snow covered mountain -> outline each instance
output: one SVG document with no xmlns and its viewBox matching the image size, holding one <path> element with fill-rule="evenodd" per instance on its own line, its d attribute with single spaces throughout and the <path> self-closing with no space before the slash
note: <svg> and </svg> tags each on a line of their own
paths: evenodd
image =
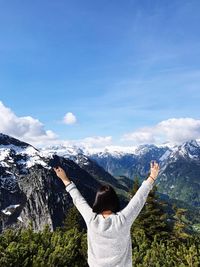
<svg viewBox="0 0 200 267">
<path fill-rule="evenodd" d="M 140 146 L 131 153 L 124 153 L 118 152 L 112 153 L 108 151 L 98 153 L 89 155 L 94 159 L 109 172 L 114 176 L 121 175 L 125 175 L 133 179 L 135 175 L 143 178 L 147 176 L 149 171 L 149 164 L 151 160 L 157 160 L 160 164 L 161 168 L 158 181 L 157 183 L 159 192 L 167 195 L 171 198 L 183 201 L 190 205 L 200 207 L 200 145 L 195 140 L 191 140 L 180 145 L 172 147 L 162 146 L 146 145 Z"/>
<path fill-rule="evenodd" d="M 57 146 L 52 146 L 41 149 L 41 150 L 40 154 L 46 158 L 50 156 L 55 154 L 61 157 L 72 160 L 83 169 L 89 173 L 99 181 L 102 182 L 106 182 L 110 183 L 114 186 L 116 190 L 123 190 L 128 191 L 130 187 L 132 184 L 131 180 L 125 177 L 120 177 L 120 181 L 112 176 L 114 175 L 107 171 L 104 166 L 100 166 L 102 165 L 97 161 L 94 159 L 96 158 L 91 155 L 91 151 L 85 148 L 80 148 L 76 146 L 66 147 L 68 146 L 59 145 Z"/>
<path fill-rule="evenodd" d="M 191 140 L 179 146 L 173 148 L 172 153 L 167 152 L 163 155 L 161 163 L 161 169 L 160 178 L 158 184 L 160 192 L 168 195 L 172 198 L 178 199 L 195 206 L 200 208 L 200 146 L 195 140 Z"/>
<path fill-rule="evenodd" d="M 158 147 L 154 145 L 140 145 L 129 150 L 131 151 L 111 150 L 107 149 L 104 151 L 96 153 L 88 153 L 89 157 L 96 160 L 101 166 L 105 168 L 105 170 L 115 176 L 122 176 L 124 175 L 133 179 L 135 175 L 143 176 L 148 175 L 149 169 L 149 165 L 151 160 L 159 160 L 166 152 L 171 150 L 167 147 Z"/>
<path fill-rule="evenodd" d="M 107 147 L 103 150 L 85 149 L 84 148 L 80 149 L 76 147 L 57 147 L 57 149 L 52 151 L 56 151 L 56 153 L 66 156 L 74 160 L 79 164 L 85 156 L 86 160 L 84 164 L 86 167 L 88 163 L 88 158 L 94 161 L 94 160 L 109 173 L 113 176 L 118 177 L 122 177 L 126 176 L 133 180 L 136 175 L 144 179 L 149 174 L 149 164 L 151 160 L 157 160 L 160 164 L 161 168 L 159 178 L 157 183 L 159 192 L 166 194 L 170 197 L 176 199 L 187 202 L 189 205 L 200 206 L 200 145 L 194 140 L 189 141 L 177 146 L 169 146 L 165 145 L 161 146 L 149 145 L 149 144 L 136 147 Z M 50 148 L 45 151 L 48 152 L 52 150 Z"/>
<path fill-rule="evenodd" d="M 145 145 L 127 148 L 115 147 L 108 147 L 102 151 L 76 147 L 55 146 L 49 147 L 39 150 L 28 144 L 6 135 L 0 134 L 0 231 L 11 225 L 17 227 L 22 225 L 27 226 L 31 220 L 35 229 L 42 229 L 47 223 L 53 230 L 56 226 L 60 226 L 71 203 L 71 201 L 62 184 L 55 176 L 49 165 L 49 159 L 54 153 L 62 157 L 64 164 L 68 165 L 69 176 L 75 181 L 79 189 L 91 205 L 94 199 L 95 193 L 101 182 L 107 182 L 112 184 L 121 196 L 122 203 L 124 204 L 126 192 L 132 187 L 132 182 L 128 177 L 133 180 L 136 174 L 143 179 L 148 175 L 149 169 L 149 164 L 151 160 L 156 160 L 160 163 L 161 169 L 157 184 L 159 192 L 167 195 L 172 198 L 183 201 L 190 205 L 200 207 L 200 145 L 194 140 L 188 141 L 181 145 L 172 147 L 165 146 Z"/>
<path fill-rule="evenodd" d="M 71 200 L 62 183 L 55 175 L 49 165 L 49 161 L 51 153 L 47 154 L 39 151 L 32 146 L 28 144 L 6 135 L 0 134 L 0 232 L 8 227 L 28 226 L 31 220 L 34 229 L 38 230 L 43 229 L 47 223 L 51 229 L 61 225 L 64 218 L 71 204 Z M 74 181 L 81 192 L 86 198 L 90 205 L 92 205 L 97 190 L 101 182 L 109 182 L 121 193 L 127 191 L 128 186 L 119 182 L 96 163 L 82 155 L 72 161 L 68 158 L 62 158 L 63 166 L 67 168 L 70 178 Z M 122 204 L 125 203 L 125 197 L 121 195 Z M 72 155 L 71 150 L 69 155 Z M 87 164 L 86 168 L 83 167 Z"/>
</svg>

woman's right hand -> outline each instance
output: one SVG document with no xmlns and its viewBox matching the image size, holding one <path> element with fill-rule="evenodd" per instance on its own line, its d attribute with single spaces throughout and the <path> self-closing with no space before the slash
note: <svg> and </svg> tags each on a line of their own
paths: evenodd
<svg viewBox="0 0 200 267">
<path fill-rule="evenodd" d="M 159 164 L 155 161 L 151 161 L 150 166 L 150 173 L 149 177 L 153 179 L 154 180 L 156 180 L 157 177 L 160 169 Z"/>
</svg>

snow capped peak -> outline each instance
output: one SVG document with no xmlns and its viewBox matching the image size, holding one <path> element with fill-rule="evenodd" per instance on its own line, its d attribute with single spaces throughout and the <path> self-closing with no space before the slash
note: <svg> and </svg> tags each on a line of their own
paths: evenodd
<svg viewBox="0 0 200 267">
<path fill-rule="evenodd" d="M 46 160 L 55 154 L 59 156 L 67 158 L 76 161 L 79 155 L 84 155 L 87 157 L 109 157 L 109 156 L 117 158 L 123 157 L 125 155 L 129 155 L 135 157 L 142 157 L 142 156 L 150 153 L 153 157 L 159 155 L 161 161 L 171 160 L 176 158 L 180 156 L 183 157 L 188 157 L 192 159 L 200 159 L 200 146 L 196 140 L 190 140 L 179 146 L 171 145 L 167 143 L 159 145 L 152 144 L 148 144 L 136 146 L 106 146 L 102 148 L 81 147 L 76 145 L 70 146 L 64 144 L 60 144 L 41 148 L 40 151 L 32 146 L 22 142 L 16 139 L 0 133 L 0 166 L 9 168 L 10 164 L 16 163 L 25 168 L 29 168 L 37 164 L 47 167 Z"/>
<path fill-rule="evenodd" d="M 0 145 L 4 145 L 5 146 L 9 145 L 13 145 L 17 147 L 24 147 L 22 148 L 29 146 L 30 146 L 30 145 L 15 138 L 2 133 L 0 133 Z"/>
<path fill-rule="evenodd" d="M 84 153 L 88 155 L 97 154 L 109 154 L 115 156 L 117 156 L 125 154 L 134 154 L 136 150 L 137 147 L 132 146 L 132 147 L 115 146 L 107 146 L 104 148 L 88 148 L 84 150 Z"/>
<path fill-rule="evenodd" d="M 196 140 L 190 140 L 178 146 L 174 147 L 172 151 L 171 158 L 173 158 L 175 159 L 180 156 L 185 158 L 196 159 L 200 159 L 200 145 L 198 144 Z"/>
<path fill-rule="evenodd" d="M 14 138 L 7 136 L 3 134 L 0 134 L 0 166 L 9 168 L 11 165 L 16 164 L 19 166 L 23 167 L 24 169 L 29 168 L 35 165 L 35 164 L 39 164 L 45 167 L 46 163 L 42 159 L 38 150 L 32 146 L 26 143 L 24 143 Z"/>
<path fill-rule="evenodd" d="M 153 149 L 157 149 L 158 147 L 156 145 L 150 144 L 144 144 L 146 145 L 142 145 L 138 146 L 138 147 L 135 152 L 135 154 L 140 155 L 144 154 L 148 152 Z"/>
<path fill-rule="evenodd" d="M 40 164 L 44 166 L 47 164 L 41 159 L 41 158 L 38 150 L 32 146 L 15 138 L 9 136 L 4 134 L 0 133 L 0 165 L 9 168 L 10 165 L 14 164 L 18 164 L 24 167 L 25 168 L 29 168 L 36 164 Z"/>
<path fill-rule="evenodd" d="M 57 145 L 51 146 L 44 148 L 41 149 L 41 155 L 45 157 L 49 157 L 53 155 L 53 154 L 57 154 L 58 156 L 62 156 L 66 158 L 72 159 L 72 160 L 80 154 L 85 155 L 89 157 L 95 155 L 101 157 L 110 156 L 118 158 L 127 154 L 137 156 L 141 156 L 151 151 L 164 149 L 163 150 L 163 154 L 167 151 L 168 151 L 166 155 L 161 159 L 168 158 L 172 151 L 176 152 L 178 147 L 174 145 L 166 143 L 161 145 L 148 144 L 136 146 L 106 146 L 103 148 L 97 148 L 81 147 L 75 146 Z M 196 144 L 198 146 L 197 142 L 193 140 L 192 145 Z"/>
<path fill-rule="evenodd" d="M 113 146 L 107 146 L 103 148 L 92 148 L 84 147 L 72 146 L 58 145 L 56 146 L 51 146 L 41 149 L 41 152 L 43 156 L 50 156 L 54 154 L 56 154 L 59 156 L 61 156 L 72 159 L 78 155 L 83 155 L 90 156 L 94 154 L 107 154 L 115 156 L 117 156 L 125 154 L 134 154 L 136 150 L 137 147 L 133 147 Z"/>
<path fill-rule="evenodd" d="M 84 152 L 82 148 L 75 146 L 55 145 L 57 146 L 50 146 L 41 149 L 41 155 L 45 157 L 50 157 L 55 154 L 58 154 L 56 155 L 60 156 L 67 158 L 71 158 L 70 159 L 80 154 L 84 154 Z"/>
<path fill-rule="evenodd" d="M 196 147 L 197 149 L 199 146 L 196 140 L 191 140 L 186 142 L 181 146 L 187 147 L 188 149 L 192 149 Z"/>
<path fill-rule="evenodd" d="M 192 140 L 188 141 L 184 143 L 178 147 L 180 151 L 181 150 L 184 151 L 186 153 L 193 153 L 197 151 L 199 148 L 200 150 L 200 148 L 197 142 L 195 141 L 197 140 Z"/>
</svg>

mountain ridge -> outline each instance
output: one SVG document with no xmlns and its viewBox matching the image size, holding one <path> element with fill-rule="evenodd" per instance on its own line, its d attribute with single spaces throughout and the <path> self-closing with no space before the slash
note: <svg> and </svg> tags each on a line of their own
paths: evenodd
<svg viewBox="0 0 200 267">
<path fill-rule="evenodd" d="M 28 144 L 14 138 L 1 134 L 0 137 L 0 232 L 9 227 L 27 227 L 31 220 L 34 230 L 42 230 L 47 223 L 52 230 L 61 225 L 72 203 L 71 199 L 65 190 L 63 183 L 56 176 L 50 167 L 49 162 L 51 155 L 45 156 L 39 150 Z M 102 182 L 111 183 L 114 187 L 120 191 L 121 197 L 121 204 L 125 205 L 125 198 L 123 194 L 128 189 L 125 185 L 123 186 L 113 177 L 109 174 L 100 166 L 88 159 L 87 165 L 90 161 L 90 165 L 84 168 L 84 161 L 81 166 L 81 162 L 84 158 L 83 156 L 77 160 L 74 157 L 74 161 L 68 158 L 62 158 L 63 167 L 67 169 L 67 173 L 72 181 L 74 181 L 77 187 L 88 202 L 92 206 L 96 193 Z"/>
<path fill-rule="evenodd" d="M 200 207 L 200 146 L 194 139 L 177 146 L 171 147 L 150 145 L 151 144 L 130 148 L 130 150 L 116 151 L 109 153 L 108 149 L 103 152 L 92 154 L 82 148 L 76 147 L 56 146 L 45 148 L 39 150 L 24 142 L 4 134 L 0 134 L 0 231 L 15 224 L 17 228 L 21 225 L 27 226 L 28 221 L 33 220 L 33 225 L 34 229 L 39 230 L 43 228 L 45 224 L 49 224 L 52 230 L 61 225 L 66 213 L 72 204 L 64 189 L 62 182 L 55 175 L 48 164 L 50 158 L 55 154 L 61 156 L 64 162 L 69 168 L 69 176 L 74 181 L 81 192 L 91 205 L 94 199 L 96 191 L 102 182 L 110 183 L 121 197 L 121 204 L 125 205 L 127 198 L 127 193 L 132 187 L 134 177 L 139 176 L 142 180 L 148 175 L 149 169 L 149 164 L 151 160 L 157 160 L 160 164 L 161 169 L 157 182 L 158 192 L 178 201 L 182 201 L 193 207 Z"/>
</svg>

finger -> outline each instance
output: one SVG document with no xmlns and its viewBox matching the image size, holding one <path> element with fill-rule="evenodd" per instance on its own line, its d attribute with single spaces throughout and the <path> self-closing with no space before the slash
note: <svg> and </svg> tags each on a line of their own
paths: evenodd
<svg viewBox="0 0 200 267">
<path fill-rule="evenodd" d="M 157 170 L 158 168 L 159 170 L 159 164 L 157 162 L 155 166 Z"/>
<path fill-rule="evenodd" d="M 155 166 L 156 162 L 157 161 L 153 160 L 150 162 L 152 163 L 151 166 L 153 169 Z"/>
<path fill-rule="evenodd" d="M 153 168 L 153 161 L 150 162 L 150 167 Z"/>
</svg>

